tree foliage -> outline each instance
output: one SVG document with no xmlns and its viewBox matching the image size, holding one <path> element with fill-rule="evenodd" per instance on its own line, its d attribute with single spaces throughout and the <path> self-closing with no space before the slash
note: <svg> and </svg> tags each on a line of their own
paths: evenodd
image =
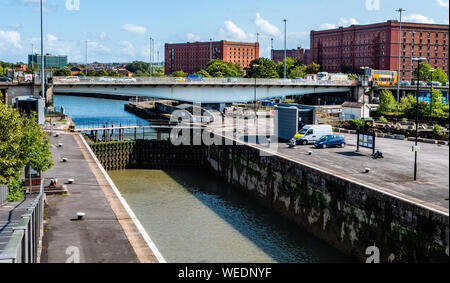
<svg viewBox="0 0 450 283">
<path fill-rule="evenodd" d="M 187 74 L 184 72 L 180 70 L 181 71 L 177 71 L 173 72 L 171 76 L 174 77 L 186 77 Z"/>
<path fill-rule="evenodd" d="M 438 68 L 434 69 L 426 62 L 420 62 L 420 67 L 419 80 L 428 82 L 433 81 L 438 81 L 442 83 L 448 82 L 448 75 L 442 69 Z M 414 70 L 414 79 L 417 80 L 417 77 L 419 69 L 417 66 Z"/>
<path fill-rule="evenodd" d="M 220 60 L 216 59 L 212 59 L 214 60 L 209 61 L 205 69 L 206 72 L 212 77 L 241 77 L 243 76 L 243 72 L 238 64 L 234 64 L 231 62 L 227 62 Z"/>
<path fill-rule="evenodd" d="M 196 75 L 199 75 L 203 77 L 203 78 L 207 78 L 211 77 L 210 75 L 206 70 L 202 69 L 200 70 L 197 72 L 196 71 Z"/>
<path fill-rule="evenodd" d="M 54 76 L 71 76 L 71 71 L 67 68 L 62 68 L 54 71 Z"/>
<path fill-rule="evenodd" d="M 380 113 L 386 113 L 390 112 L 398 110 L 397 109 L 397 103 L 391 91 L 387 90 L 383 90 L 380 95 L 380 99 L 379 110 Z"/>
<path fill-rule="evenodd" d="M 21 117 L 18 111 L 7 106 L 0 101 L 0 184 L 7 184 L 9 188 L 9 199 L 12 201 L 20 199 L 21 195 L 20 188 L 20 178 L 22 170 L 26 166 L 31 166 L 38 171 L 44 171 L 51 167 L 53 163 L 50 157 L 49 145 L 49 141 L 45 133 L 37 123 L 35 115 L 28 117 Z"/>
<path fill-rule="evenodd" d="M 266 58 L 258 58 L 253 60 L 252 60 L 248 68 L 247 69 L 246 77 L 248 78 L 252 78 L 256 76 L 258 78 L 279 78 L 279 76 L 277 72 L 275 63 L 271 60 Z M 258 65 L 258 67 L 254 67 L 254 65 Z"/>
<path fill-rule="evenodd" d="M 145 62 L 139 61 L 134 61 L 134 62 L 127 64 L 125 67 L 127 70 L 133 73 L 137 73 L 135 72 L 140 71 L 143 73 L 145 73 L 149 74 L 150 72 L 150 64 Z"/>
</svg>

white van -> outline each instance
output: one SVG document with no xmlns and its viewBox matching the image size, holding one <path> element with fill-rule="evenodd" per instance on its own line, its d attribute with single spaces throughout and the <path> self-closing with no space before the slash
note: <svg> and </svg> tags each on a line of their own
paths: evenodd
<svg viewBox="0 0 450 283">
<path fill-rule="evenodd" d="M 313 144 L 324 136 L 333 134 L 332 126 L 330 125 L 308 125 L 304 127 L 303 127 L 301 131 L 295 137 L 297 144 L 307 145 L 308 144 Z"/>
</svg>

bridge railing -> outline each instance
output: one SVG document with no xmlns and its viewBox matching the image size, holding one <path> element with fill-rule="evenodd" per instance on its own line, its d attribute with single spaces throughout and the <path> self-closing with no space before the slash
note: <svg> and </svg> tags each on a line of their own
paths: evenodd
<svg viewBox="0 0 450 283">
<path fill-rule="evenodd" d="M 17 226 L 13 227 L 13 233 L 3 252 L 0 253 L 0 263 L 36 263 L 39 256 L 39 247 L 42 234 L 43 215 L 44 203 L 43 205 L 44 189 L 44 180 L 42 180 L 39 193 L 28 208 Z"/>
<path fill-rule="evenodd" d="M 127 85 L 138 84 L 158 84 L 162 85 L 167 84 L 188 84 L 197 85 L 195 84 L 203 85 L 208 84 L 215 85 L 219 84 L 221 85 L 225 84 L 234 85 L 251 85 L 255 84 L 255 79 L 251 78 L 205 78 L 197 79 L 168 77 L 135 77 L 131 78 L 127 77 L 118 78 L 106 77 L 54 77 L 54 83 L 59 84 L 123 84 Z M 283 85 L 328 86 L 330 85 L 335 86 L 348 86 L 357 85 L 359 81 L 341 80 L 314 80 L 292 79 L 263 79 L 256 79 L 256 85 Z"/>
</svg>

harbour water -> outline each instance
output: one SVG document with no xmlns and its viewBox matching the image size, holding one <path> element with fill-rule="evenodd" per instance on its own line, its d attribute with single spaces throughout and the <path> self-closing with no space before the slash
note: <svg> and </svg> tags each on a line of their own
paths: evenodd
<svg viewBox="0 0 450 283">
<path fill-rule="evenodd" d="M 192 262 L 196 263 L 225 262 L 262 262 L 266 263 L 277 262 L 289 263 L 294 262 L 348 262 L 353 260 L 325 243 L 308 234 L 292 223 L 262 207 L 243 194 L 237 191 L 228 184 L 200 168 L 192 169 L 183 169 L 166 170 L 128 170 L 108 172 L 113 181 L 152 239 L 167 262 Z M 124 101 L 117 101 L 93 98 L 65 97 L 55 96 L 55 105 L 64 106 L 67 114 L 71 115 L 75 123 L 92 120 L 124 121 L 137 118 L 123 110 Z"/>
</svg>

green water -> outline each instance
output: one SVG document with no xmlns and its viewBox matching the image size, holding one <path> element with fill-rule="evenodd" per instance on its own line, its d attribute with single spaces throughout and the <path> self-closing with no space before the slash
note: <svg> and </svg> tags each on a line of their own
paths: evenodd
<svg viewBox="0 0 450 283">
<path fill-rule="evenodd" d="M 348 262 L 352 260 L 328 245 L 308 234 L 296 226 L 255 203 L 244 195 L 235 191 L 226 183 L 221 181 L 200 169 L 185 169 L 181 170 L 135 170 L 113 171 L 109 174 L 167 262 L 207 263 L 216 262 L 237 262 L 266 263 L 281 262 L 285 263 L 322 262 Z"/>
</svg>

